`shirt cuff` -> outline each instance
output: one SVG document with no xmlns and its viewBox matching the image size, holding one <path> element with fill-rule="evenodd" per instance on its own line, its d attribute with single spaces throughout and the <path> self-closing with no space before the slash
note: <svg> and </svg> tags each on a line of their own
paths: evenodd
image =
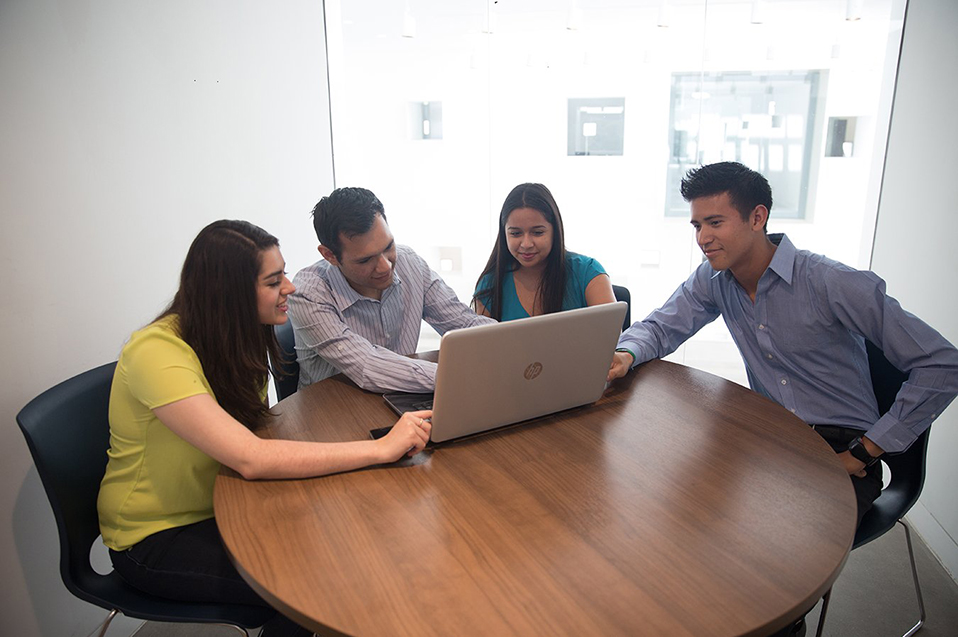
<svg viewBox="0 0 958 637">
<path fill-rule="evenodd" d="M 898 453 L 907 449 L 918 437 L 908 426 L 886 413 L 864 434 L 870 440 L 878 446 L 886 453 Z"/>
</svg>

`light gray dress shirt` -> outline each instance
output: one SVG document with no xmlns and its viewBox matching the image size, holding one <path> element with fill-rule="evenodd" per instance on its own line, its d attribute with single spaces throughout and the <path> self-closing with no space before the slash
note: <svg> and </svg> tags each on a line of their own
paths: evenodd
<svg viewBox="0 0 958 637">
<path fill-rule="evenodd" d="M 322 260 L 300 271 L 293 280 L 296 291 L 289 299 L 289 314 L 294 329 L 295 343 L 300 370 L 300 387 L 317 382 L 341 371 L 361 388 L 378 392 L 392 391 L 429 392 L 434 390 L 436 363 L 406 358 L 416 351 L 423 319 L 441 335 L 449 330 L 496 322 L 489 318 L 479 316 L 459 300 L 453 290 L 408 246 L 398 246 L 392 286 L 383 291 L 381 301 L 360 295 L 353 289 L 338 268 Z"/>
<path fill-rule="evenodd" d="M 782 234 L 768 236 L 778 247 L 770 264 L 758 283 L 754 304 L 729 271 L 717 272 L 705 261 L 663 306 L 622 334 L 618 346 L 634 353 L 637 364 L 671 353 L 706 324 L 722 315 L 744 360 L 751 388 L 791 410 L 807 423 L 858 428 L 886 452 L 903 452 L 958 394 L 958 351 L 944 337 L 917 317 L 902 309 L 897 300 L 885 293 L 885 282 L 872 272 L 855 270 L 821 255 L 798 249 Z M 909 375 L 890 411 L 879 419 L 864 344 L 865 338 L 880 348 L 891 363 Z"/>
</svg>

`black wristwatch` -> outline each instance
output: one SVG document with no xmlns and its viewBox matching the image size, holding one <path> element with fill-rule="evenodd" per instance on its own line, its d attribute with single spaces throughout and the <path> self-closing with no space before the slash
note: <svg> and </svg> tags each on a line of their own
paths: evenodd
<svg viewBox="0 0 958 637">
<path fill-rule="evenodd" d="M 879 457 L 872 457 L 862 442 L 862 437 L 858 437 L 852 440 L 847 449 L 853 457 L 862 462 L 867 466 L 871 466 L 879 460 Z"/>
</svg>

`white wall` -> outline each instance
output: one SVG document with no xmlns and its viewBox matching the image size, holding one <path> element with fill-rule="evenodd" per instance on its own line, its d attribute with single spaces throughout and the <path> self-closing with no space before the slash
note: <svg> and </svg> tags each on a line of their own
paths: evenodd
<svg viewBox="0 0 958 637">
<path fill-rule="evenodd" d="M 958 299 L 955 294 L 955 276 L 958 272 L 958 252 L 954 244 L 954 204 L 958 199 L 957 163 L 954 152 L 958 145 L 958 127 L 954 115 L 954 105 L 958 100 L 958 89 L 953 81 L 958 75 L 958 42 L 953 35 L 958 26 L 958 4 L 951 0 L 910 0 L 907 11 L 897 90 L 894 103 L 885 174 L 879 209 L 872 268 L 888 282 L 888 290 L 909 310 L 926 320 L 953 343 L 958 343 Z M 928 470 L 923 495 L 908 517 L 954 577 L 958 579 L 958 512 L 954 491 L 958 480 L 958 465 L 953 458 L 958 445 L 958 406 L 952 405 L 933 425 L 928 456 Z"/>
<path fill-rule="evenodd" d="M 4 0 L 0 5 L 0 252 L 0 347 L 4 362 L 0 375 L 0 569 L 3 593 L 0 597 L 0 633 L 11 635 L 88 635 L 106 614 L 71 597 L 59 580 L 55 523 L 14 418 L 22 405 L 49 386 L 84 370 L 114 359 L 130 332 L 149 321 L 171 298 L 188 244 L 202 226 L 218 218 L 244 218 L 262 226 L 280 238 L 290 273 L 315 260 L 315 239 L 308 214 L 317 199 L 332 189 L 332 178 L 322 3 L 317 0 L 288 0 L 282 4 L 231 0 L 149 2 L 145 0 Z"/>
</svg>

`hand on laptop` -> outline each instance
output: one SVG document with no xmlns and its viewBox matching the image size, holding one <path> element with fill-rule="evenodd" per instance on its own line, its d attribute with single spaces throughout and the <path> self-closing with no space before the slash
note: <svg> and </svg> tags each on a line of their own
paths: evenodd
<svg viewBox="0 0 958 637">
<path fill-rule="evenodd" d="M 625 376 L 628 372 L 634 359 L 632 355 L 626 352 L 615 352 L 606 382 L 610 382 L 615 379 Z"/>
<path fill-rule="evenodd" d="M 384 462 L 393 462 L 399 459 L 404 455 L 412 456 L 422 450 L 428 441 L 431 429 L 432 410 L 425 411 L 407 412 L 397 421 L 388 434 L 376 441 L 380 445 L 384 455 Z"/>
</svg>

